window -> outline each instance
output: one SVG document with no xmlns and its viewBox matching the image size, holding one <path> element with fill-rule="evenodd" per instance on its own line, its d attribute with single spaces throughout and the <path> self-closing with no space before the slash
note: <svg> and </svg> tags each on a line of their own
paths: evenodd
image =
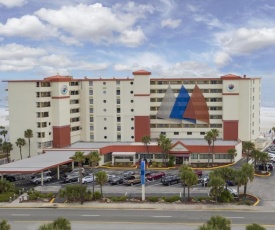
<svg viewBox="0 0 275 230">
<path fill-rule="evenodd" d="M 131 118 L 131 121 L 134 121 L 134 118 Z"/>
<path fill-rule="evenodd" d="M 121 122 L 121 117 L 117 117 L 117 122 Z"/>
<path fill-rule="evenodd" d="M 131 130 L 134 130 L 134 127 L 131 127 Z"/>
<path fill-rule="evenodd" d="M 231 159 L 231 158 L 229 154 L 215 154 L 215 159 Z"/>
<path fill-rule="evenodd" d="M 179 135 L 179 132 L 174 132 L 174 135 Z"/>
<path fill-rule="evenodd" d="M 116 85 L 120 85 L 120 81 L 116 81 Z"/>
<path fill-rule="evenodd" d="M 134 139 L 134 136 L 131 136 L 131 139 Z"/>
<path fill-rule="evenodd" d="M 102 110 L 105 112 L 108 110 L 104 109 Z"/>
<path fill-rule="evenodd" d="M 132 103 L 135 101 L 131 100 L 131 104 Z"/>
<path fill-rule="evenodd" d="M 90 122 L 94 122 L 94 118 L 92 117 L 90 117 Z"/>
<path fill-rule="evenodd" d="M 116 95 L 120 95 L 120 90 L 116 90 Z"/>
<path fill-rule="evenodd" d="M 166 132 L 161 132 L 162 135 L 166 135 Z"/>
<path fill-rule="evenodd" d="M 118 104 L 120 104 L 120 99 L 117 99 L 116 102 Z"/>
<path fill-rule="evenodd" d="M 134 112 L 134 109 L 131 109 L 131 112 Z"/>
<path fill-rule="evenodd" d="M 93 104 L 93 99 L 88 100 L 90 101 L 90 104 Z"/>
<path fill-rule="evenodd" d="M 45 132 L 38 132 L 37 135 L 38 138 L 45 138 Z"/>
<path fill-rule="evenodd" d="M 90 108 L 90 113 L 93 113 L 93 108 Z"/>
<path fill-rule="evenodd" d="M 104 127 L 104 130 L 107 130 L 107 127 Z"/>
<path fill-rule="evenodd" d="M 133 82 L 130 82 L 131 85 L 133 85 Z"/>
<path fill-rule="evenodd" d="M 89 95 L 93 95 L 93 90 L 89 90 Z"/>
<path fill-rule="evenodd" d="M 117 134 L 117 140 L 120 141 L 121 139 L 121 134 Z"/>
<path fill-rule="evenodd" d="M 199 155 L 200 159 L 208 159 L 208 155 L 209 155 L 210 158 L 210 156 L 211 155 L 207 154 L 201 154 Z"/>
<path fill-rule="evenodd" d="M 133 91 L 130 91 L 131 94 L 133 94 Z"/>
<path fill-rule="evenodd" d="M 205 135 L 205 132 L 200 132 L 200 135 Z"/>
<path fill-rule="evenodd" d="M 117 113 L 121 113 L 121 109 L 119 108 L 117 108 Z"/>
<path fill-rule="evenodd" d="M 106 100 L 103 100 L 103 103 L 106 103 Z"/>
<path fill-rule="evenodd" d="M 90 126 L 90 131 L 93 131 L 94 130 L 94 126 Z"/>
<path fill-rule="evenodd" d="M 192 135 L 192 132 L 187 132 L 187 135 Z"/>
<path fill-rule="evenodd" d="M 89 86 L 93 86 L 93 81 L 89 81 Z"/>
<path fill-rule="evenodd" d="M 107 136 L 104 136 L 104 139 L 107 139 Z"/>
<path fill-rule="evenodd" d="M 121 131 L 121 126 L 117 126 L 117 131 Z"/>
<path fill-rule="evenodd" d="M 192 155 L 191 153 L 191 159 L 198 159 L 198 154 L 193 153 Z"/>
<path fill-rule="evenodd" d="M 106 82 L 103 82 L 103 85 L 106 85 Z"/>
</svg>

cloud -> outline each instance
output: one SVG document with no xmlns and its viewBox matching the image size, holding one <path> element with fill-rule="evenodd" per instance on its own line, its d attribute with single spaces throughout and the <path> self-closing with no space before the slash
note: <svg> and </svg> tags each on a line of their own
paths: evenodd
<svg viewBox="0 0 275 230">
<path fill-rule="evenodd" d="M 224 26 L 220 21 L 211 14 L 207 13 L 205 14 L 195 14 L 191 17 L 197 22 L 199 22 L 205 24 L 210 28 L 223 28 Z"/>
<path fill-rule="evenodd" d="M 28 2 L 26 1 L 28 0 L 0 0 L 0 6 L 3 5 L 8 8 L 19 7 L 20 7 Z"/>
<path fill-rule="evenodd" d="M 227 32 L 221 33 L 216 33 L 215 37 L 217 45 L 221 50 L 217 52 L 215 60 L 218 65 L 224 65 L 228 64 L 232 56 L 240 56 L 247 55 L 259 50 L 275 45 L 275 28 L 260 28 L 252 29 L 244 28 L 240 28 L 235 30 Z"/>
<path fill-rule="evenodd" d="M 161 26 L 164 27 L 175 29 L 176 28 L 180 25 L 182 21 L 179 19 L 175 20 L 171 19 L 165 19 L 167 20 L 162 20 L 161 22 Z"/>
<path fill-rule="evenodd" d="M 7 36 L 11 37 L 12 36 L 26 37 L 36 39 L 40 39 L 51 36 L 57 36 L 57 31 L 53 28 L 49 26 L 44 25 L 36 16 L 28 15 L 26 15 L 20 18 L 12 18 L 7 20 L 6 24 L 1 24 L 0 22 L 0 35 Z"/>
<path fill-rule="evenodd" d="M 68 35 L 78 41 L 86 41 L 98 44 L 120 44 L 131 47 L 136 47 L 143 43 L 146 39 L 146 38 L 141 28 L 136 25 L 138 19 L 143 18 L 147 12 L 152 12 L 152 8 L 148 5 L 137 5 L 134 3 L 123 4 L 119 9 L 117 4 L 113 9 L 105 7 L 101 4 L 97 3 L 92 5 L 79 4 L 75 6 L 64 6 L 58 10 L 52 10 L 43 8 L 35 12 L 35 15 L 41 20 L 58 29 L 60 33 Z"/>
<path fill-rule="evenodd" d="M 67 70 L 67 71 L 76 69 L 79 70 L 104 70 L 108 67 L 108 63 L 98 63 L 91 61 L 84 61 L 78 58 L 77 60 L 73 57 L 51 53 L 51 54 L 44 50 L 39 48 L 34 48 L 21 45 L 17 44 L 8 44 L 6 45 L 0 46 L 0 71 L 4 72 L 7 71 L 15 71 L 38 70 L 36 69 L 45 70 L 55 70 L 55 72 L 59 71 L 60 69 Z"/>
</svg>

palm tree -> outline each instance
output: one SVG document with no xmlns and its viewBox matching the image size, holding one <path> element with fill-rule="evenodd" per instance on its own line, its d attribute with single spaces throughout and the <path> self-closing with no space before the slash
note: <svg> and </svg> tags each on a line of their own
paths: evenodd
<svg viewBox="0 0 275 230">
<path fill-rule="evenodd" d="M 227 188 L 227 181 L 230 180 L 234 180 L 235 172 L 234 174 L 234 169 L 227 167 L 223 168 L 220 168 L 213 171 L 212 173 L 215 174 L 215 175 L 220 177 L 224 180 L 226 188 Z"/>
<path fill-rule="evenodd" d="M 246 200 L 247 186 L 247 185 L 249 181 L 252 182 L 254 178 L 254 170 L 253 166 L 247 163 L 246 163 L 244 164 L 243 164 L 241 168 L 243 177 L 242 178 L 242 183 L 244 186 L 244 197 Z"/>
<path fill-rule="evenodd" d="M 6 154 L 8 164 L 10 161 L 10 156 L 9 158 L 10 154 L 10 151 L 14 150 L 13 149 L 13 147 L 11 143 L 9 142 L 4 142 L 2 146 L 3 153 L 4 151 Z"/>
<path fill-rule="evenodd" d="M 54 219 L 53 225 L 53 229 L 71 230 L 71 225 L 70 221 L 62 217 L 57 218 L 55 221 Z"/>
<path fill-rule="evenodd" d="M 228 154 L 231 158 L 231 162 L 230 160 L 231 164 L 233 160 L 237 155 L 237 153 L 236 149 L 228 149 L 227 154 L 228 152 Z"/>
<path fill-rule="evenodd" d="M 149 148 L 148 143 L 149 145 L 151 140 L 150 136 L 143 136 L 142 139 L 142 143 L 146 146 L 148 157 L 148 159 L 150 155 L 149 152 Z M 150 158 L 151 160 L 151 157 Z"/>
<path fill-rule="evenodd" d="M 6 221 L 5 219 L 1 221 L 0 224 L 0 229 L 3 230 L 10 230 L 11 228 L 11 227 L 7 220 Z"/>
<path fill-rule="evenodd" d="M 207 142 L 209 147 L 208 150 L 208 165 L 209 167 L 210 157 L 210 147 L 212 143 L 213 136 L 211 131 L 208 131 L 204 137 L 204 138 Z"/>
<path fill-rule="evenodd" d="M 218 215 L 216 216 L 212 216 L 208 222 L 207 220 L 207 226 L 211 227 L 211 229 L 215 229 L 230 230 L 231 228 L 231 221 L 228 219 L 224 217 Z"/>
<path fill-rule="evenodd" d="M 244 141 L 242 144 L 243 147 L 242 148 L 243 152 L 245 152 L 247 157 L 247 164 L 249 160 L 249 157 L 253 149 L 255 149 L 255 146 L 253 142 L 249 141 Z"/>
<path fill-rule="evenodd" d="M 25 129 L 24 136 L 24 137 L 28 139 L 29 147 L 29 156 L 28 156 L 30 159 L 30 138 L 34 137 L 33 136 L 33 131 L 31 129 L 27 129 L 26 131 Z"/>
<path fill-rule="evenodd" d="M 82 168 L 82 163 L 86 162 L 85 161 L 85 159 L 84 152 L 78 151 L 76 152 L 75 152 L 74 156 L 71 157 L 71 158 L 73 161 L 78 163 L 79 171 L 79 181 L 81 187 L 82 185 L 82 171 L 81 166 Z M 81 191 L 80 202 L 82 205 L 84 201 L 83 194 Z M 82 189 L 81 190 L 82 192 Z"/>
<path fill-rule="evenodd" d="M 247 225 L 245 230 L 266 230 L 266 228 L 261 226 L 262 225 L 259 225 L 255 223 Z"/>
<path fill-rule="evenodd" d="M 98 172 L 97 171 L 96 178 L 96 183 L 100 185 L 101 191 L 101 197 L 103 197 L 103 186 L 106 182 L 107 183 L 108 178 L 106 172 L 102 171 Z"/>
<path fill-rule="evenodd" d="M 188 189 L 188 201 L 190 198 L 190 187 L 191 187 L 198 184 L 198 178 L 197 174 L 196 174 L 192 171 L 187 171 L 186 173 L 187 175 L 185 181 L 185 183 Z"/>
<path fill-rule="evenodd" d="M 20 155 L 22 161 L 22 146 L 24 146 L 26 144 L 25 139 L 21 138 L 18 138 L 16 142 L 16 146 L 18 146 L 20 150 Z"/>
<path fill-rule="evenodd" d="M 267 170 L 266 162 L 267 163 L 269 159 L 268 153 L 264 152 L 260 152 L 259 150 L 259 160 L 262 164 L 263 163 L 264 167 L 264 171 L 266 167 Z"/>
<path fill-rule="evenodd" d="M 179 170 L 179 175 L 183 185 L 183 200 L 185 200 L 185 192 L 186 182 L 185 182 L 187 179 L 189 175 L 187 172 L 191 171 L 192 173 L 192 168 L 186 165 L 182 165 Z"/>
<path fill-rule="evenodd" d="M 8 131 L 4 129 L 5 130 L 1 130 L 0 133 L 0 135 L 4 136 L 4 142 L 6 142 L 6 136 L 8 132 Z"/>
<path fill-rule="evenodd" d="M 212 137 L 212 144 L 213 142 L 212 149 L 213 153 L 212 158 L 212 165 L 214 161 L 214 144 L 217 138 L 218 136 L 219 138 L 219 130 L 215 129 L 211 129 Z"/>
<path fill-rule="evenodd" d="M 237 190 L 238 194 L 240 194 L 239 190 L 242 185 L 245 185 L 243 184 L 244 180 L 243 177 L 244 179 L 244 174 L 242 170 L 240 169 L 238 169 L 234 171 L 234 180 L 237 185 Z"/>
<path fill-rule="evenodd" d="M 214 196 L 216 203 L 218 200 L 218 196 L 220 196 L 224 189 L 225 182 L 224 181 L 220 176 L 216 176 L 215 174 L 211 173 L 210 173 L 208 185 L 209 186 L 211 187 L 211 196 Z"/>
<path fill-rule="evenodd" d="M 93 196 L 94 194 L 94 167 L 98 164 L 101 159 L 101 158 L 98 152 L 97 151 L 93 151 L 89 153 L 88 156 L 89 161 L 92 167 L 93 179 L 93 184 L 92 182 L 93 190 Z"/>
<path fill-rule="evenodd" d="M 165 161 L 165 167 L 167 162 L 166 163 L 167 156 L 169 152 L 172 148 L 172 141 L 168 138 L 166 138 L 166 136 L 162 134 L 160 134 L 158 140 L 157 138 L 158 146 L 162 149 L 162 153 L 164 157 Z"/>
<path fill-rule="evenodd" d="M 260 159 L 261 151 L 257 150 L 258 149 L 253 149 L 251 152 L 251 156 L 254 160 L 254 167 L 256 170 L 257 161 Z"/>
</svg>

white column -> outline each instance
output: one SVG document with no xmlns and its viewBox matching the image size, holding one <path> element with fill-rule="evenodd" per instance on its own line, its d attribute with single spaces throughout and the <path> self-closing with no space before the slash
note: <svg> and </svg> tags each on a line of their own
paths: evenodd
<svg viewBox="0 0 275 230">
<path fill-rule="evenodd" d="M 74 169 L 74 162 L 72 162 L 72 169 Z"/>
<path fill-rule="evenodd" d="M 112 165 L 114 165 L 114 161 L 115 157 L 112 155 Z"/>
<path fill-rule="evenodd" d="M 41 173 L 41 186 L 45 185 L 44 184 L 43 178 L 44 180 L 43 175 L 43 170 Z"/>
<path fill-rule="evenodd" d="M 58 164 L 57 169 L 57 178 L 59 181 L 60 177 L 60 166 Z"/>
</svg>

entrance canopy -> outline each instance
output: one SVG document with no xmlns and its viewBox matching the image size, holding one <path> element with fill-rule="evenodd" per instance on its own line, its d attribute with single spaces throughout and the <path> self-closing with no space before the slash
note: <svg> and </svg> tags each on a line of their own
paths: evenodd
<svg viewBox="0 0 275 230">
<path fill-rule="evenodd" d="M 113 151 L 112 156 L 125 156 L 123 157 L 127 156 L 130 156 L 131 157 L 135 156 L 136 152 L 114 152 Z"/>
<path fill-rule="evenodd" d="M 41 172 L 46 170 L 52 168 L 65 164 L 72 162 L 73 161 L 69 158 L 72 157 L 75 153 L 75 151 L 49 151 L 44 154 L 38 155 L 39 156 L 34 156 L 30 158 L 26 158 L 22 160 L 17 161 L 2 165 L 0 165 L 0 174 L 9 173 L 22 173 L 20 174 L 34 173 Z"/>
</svg>

